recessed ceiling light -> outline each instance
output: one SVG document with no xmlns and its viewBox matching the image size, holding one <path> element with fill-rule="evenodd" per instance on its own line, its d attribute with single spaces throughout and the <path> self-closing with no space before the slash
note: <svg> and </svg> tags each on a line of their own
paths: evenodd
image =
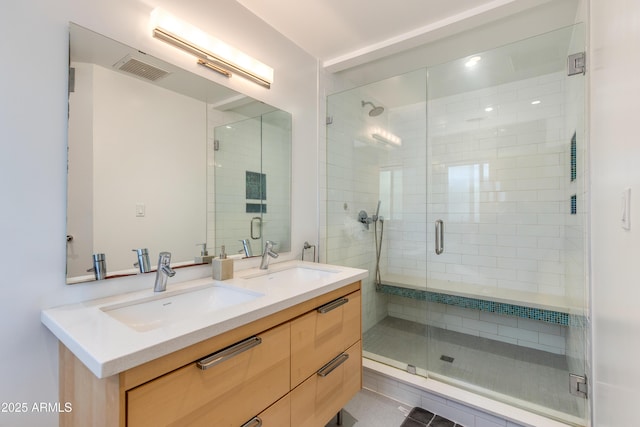
<svg viewBox="0 0 640 427">
<path fill-rule="evenodd" d="M 541 103 L 541 101 L 539 100 L 535 100 L 530 103 L 533 105 L 537 105 Z"/>
<path fill-rule="evenodd" d="M 490 106 L 486 107 L 485 110 L 486 112 L 490 112 L 493 111 L 494 108 Z"/>
<path fill-rule="evenodd" d="M 479 56 L 473 56 L 475 57 L 471 57 L 465 64 L 466 67 L 472 67 L 476 65 L 482 58 Z"/>
</svg>

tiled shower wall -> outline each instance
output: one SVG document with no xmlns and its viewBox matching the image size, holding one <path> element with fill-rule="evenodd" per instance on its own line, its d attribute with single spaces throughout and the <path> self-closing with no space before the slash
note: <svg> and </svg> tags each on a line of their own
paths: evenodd
<svg viewBox="0 0 640 427">
<path fill-rule="evenodd" d="M 569 137 L 565 137 L 564 102 L 564 73 L 555 73 L 430 101 L 428 107 L 430 153 L 428 195 L 428 225 L 440 218 L 445 221 L 446 252 L 439 256 L 434 254 L 432 239 L 428 239 L 428 278 L 545 294 L 564 295 L 564 260 L 563 243 L 565 214 L 571 206 L 565 190 L 569 172 Z"/>
<path fill-rule="evenodd" d="M 570 215 L 571 198 L 577 184 L 569 184 L 570 141 L 575 129 L 564 117 L 566 76 L 560 72 L 529 79 L 415 104 L 390 109 L 380 118 L 369 118 L 359 105 L 366 95 L 356 90 L 330 97 L 329 113 L 335 121 L 328 127 L 328 262 L 349 261 L 351 265 L 369 269 L 373 276 L 375 253 L 372 231 L 355 222 L 358 209 L 374 210 L 378 199 L 382 199 L 381 215 L 385 215 L 382 274 L 434 279 L 553 295 L 565 295 L 567 283 L 565 267 L 573 272 L 576 280 L 582 277 L 582 264 L 576 261 L 566 267 L 567 233 L 581 236 L 584 211 Z M 472 324 L 467 333 L 490 334 L 499 339 L 559 353 L 565 353 L 564 329 L 533 331 L 532 325 L 504 324 L 516 319 L 491 318 L 457 308 L 440 308 L 436 306 L 428 321 L 453 329 Z M 384 148 L 369 141 L 366 130 L 380 123 L 402 139 L 402 147 Z M 407 317 L 409 312 L 427 322 L 427 313 L 416 309 L 414 301 L 395 297 L 389 304 L 389 314 Z M 441 217 L 445 222 L 446 233 L 445 254 L 434 255 L 433 222 Z M 392 195 L 380 190 L 380 174 L 385 171 L 401 184 Z M 376 308 L 365 316 L 365 329 L 383 315 L 381 297 L 371 296 Z M 425 144 L 426 136 L 425 117 L 428 117 L 429 144 Z M 584 253 L 578 240 L 573 254 Z M 447 310 L 456 310 L 456 315 L 446 314 Z"/>
<path fill-rule="evenodd" d="M 524 347 L 532 348 L 557 354 L 566 354 L 566 340 L 568 328 L 565 326 L 517 317 L 490 313 L 448 305 L 410 299 L 393 295 L 388 298 L 388 315 L 394 317 L 458 332 L 473 336 L 491 339 Z"/>
</svg>

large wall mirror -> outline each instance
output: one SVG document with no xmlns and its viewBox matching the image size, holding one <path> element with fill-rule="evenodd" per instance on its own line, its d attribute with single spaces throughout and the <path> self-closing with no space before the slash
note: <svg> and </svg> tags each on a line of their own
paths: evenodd
<svg viewBox="0 0 640 427">
<path fill-rule="evenodd" d="M 173 266 L 186 266 L 200 263 L 203 242 L 210 255 L 217 255 L 224 244 L 227 255 L 247 256 L 245 245 L 249 243 L 251 257 L 261 255 L 265 240 L 275 241 L 277 251 L 290 252 L 291 116 L 285 112 L 72 23 L 70 27 L 70 81 L 69 104 L 67 236 L 67 284 L 140 273 L 144 270 L 154 270 L 160 251 L 171 252 Z M 142 268 L 137 264 L 142 249 L 147 249 L 150 265 Z M 97 265 L 106 267 L 106 273 L 91 270 Z"/>
</svg>

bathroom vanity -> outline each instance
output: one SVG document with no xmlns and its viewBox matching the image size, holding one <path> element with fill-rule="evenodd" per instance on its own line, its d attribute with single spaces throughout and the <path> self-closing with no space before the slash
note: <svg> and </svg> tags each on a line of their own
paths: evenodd
<svg viewBox="0 0 640 427">
<path fill-rule="evenodd" d="M 73 403 L 73 411 L 61 415 L 60 426 L 92 425 L 97 426 L 199 425 L 232 426 L 324 426 L 361 387 L 361 280 L 368 275 L 365 270 L 293 261 L 273 265 L 268 271 L 246 270 L 225 283 L 202 279 L 168 287 L 165 295 L 153 295 L 153 291 L 143 291 L 42 311 L 42 321 L 60 340 L 60 400 Z M 226 301 L 209 312 L 208 306 L 219 304 L 218 296 Z M 181 312 L 181 304 L 194 308 L 189 312 Z M 158 319 L 159 313 L 169 320 Z"/>
</svg>

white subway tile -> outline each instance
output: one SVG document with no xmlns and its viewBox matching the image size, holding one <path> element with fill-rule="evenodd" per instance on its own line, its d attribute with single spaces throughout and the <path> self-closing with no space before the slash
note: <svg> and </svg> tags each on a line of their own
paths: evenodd
<svg viewBox="0 0 640 427">
<path fill-rule="evenodd" d="M 499 325 L 493 323 L 470 319 L 464 318 L 463 321 L 463 327 L 467 329 L 474 330 L 480 332 L 495 334 L 498 334 Z"/>
<path fill-rule="evenodd" d="M 538 343 L 539 334 L 537 332 L 524 329 L 520 329 L 508 326 L 502 325 L 498 325 L 498 334 L 502 336 L 515 339 L 521 341 L 526 341 L 536 343 Z"/>
</svg>

